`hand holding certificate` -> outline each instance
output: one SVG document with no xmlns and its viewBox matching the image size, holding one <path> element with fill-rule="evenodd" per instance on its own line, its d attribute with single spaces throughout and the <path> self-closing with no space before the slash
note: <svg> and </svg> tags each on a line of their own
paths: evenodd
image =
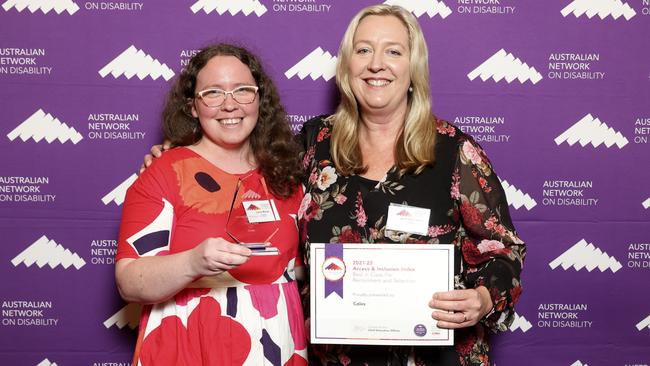
<svg viewBox="0 0 650 366">
<path fill-rule="evenodd" d="M 311 343 L 394 345 L 453 345 L 453 330 L 437 328 L 436 320 L 432 318 L 429 303 L 434 292 L 445 292 L 453 289 L 453 245 L 403 244 L 324 244 L 312 243 L 310 248 L 311 260 Z"/>
</svg>

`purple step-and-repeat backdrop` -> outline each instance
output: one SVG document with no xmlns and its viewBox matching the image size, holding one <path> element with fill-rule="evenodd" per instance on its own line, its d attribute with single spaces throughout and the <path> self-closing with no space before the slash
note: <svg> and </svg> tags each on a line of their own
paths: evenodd
<svg viewBox="0 0 650 366">
<path fill-rule="evenodd" d="M 196 1 L 2 0 L 0 14 L 0 104 L 1 108 L 0 235 L 3 239 L 0 261 L 0 365 L 130 365 L 138 319 L 139 306 L 125 304 L 117 295 L 112 270 L 122 201 L 147 148 L 161 140 L 160 119 L 162 102 L 170 83 L 198 48 L 216 40 L 243 43 L 261 56 L 277 84 L 296 130 L 311 116 L 332 112 L 336 102 L 334 67 L 339 40 L 353 14 L 374 1 L 326 0 L 202 0 Z M 488 152 L 502 180 L 517 228 L 528 245 L 523 294 L 511 330 L 495 338 L 492 363 L 500 366 L 531 365 L 650 365 L 650 185 L 650 0 L 394 0 L 417 15 L 428 41 L 435 113 L 474 136 Z"/>
</svg>

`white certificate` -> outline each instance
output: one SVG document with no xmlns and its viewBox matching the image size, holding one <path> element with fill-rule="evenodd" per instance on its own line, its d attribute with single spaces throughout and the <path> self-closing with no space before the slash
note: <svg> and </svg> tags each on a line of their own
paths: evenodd
<svg viewBox="0 0 650 366">
<path fill-rule="evenodd" d="M 451 244 L 334 244 L 312 243 L 310 249 L 311 342 L 317 344 L 414 345 L 453 345 L 453 330 L 437 328 L 436 322 L 431 316 L 433 310 L 428 305 L 434 292 L 453 290 L 454 266 L 454 250 Z"/>
</svg>

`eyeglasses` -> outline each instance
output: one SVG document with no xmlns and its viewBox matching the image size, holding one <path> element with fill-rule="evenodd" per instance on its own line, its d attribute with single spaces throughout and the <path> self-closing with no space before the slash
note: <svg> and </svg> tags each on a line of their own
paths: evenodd
<svg viewBox="0 0 650 366">
<path fill-rule="evenodd" d="M 196 93 L 195 97 L 200 99 L 207 107 L 219 107 L 224 103 L 228 95 L 231 95 L 236 102 L 240 104 L 249 104 L 254 102 L 258 91 L 260 87 L 244 85 L 236 88 L 230 91 L 226 91 L 218 88 L 212 88 L 203 90 Z"/>
</svg>

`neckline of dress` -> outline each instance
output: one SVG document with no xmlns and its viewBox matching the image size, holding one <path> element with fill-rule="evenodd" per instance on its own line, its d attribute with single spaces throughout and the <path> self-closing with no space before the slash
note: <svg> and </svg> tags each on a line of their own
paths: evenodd
<svg viewBox="0 0 650 366">
<path fill-rule="evenodd" d="M 253 168 L 245 172 L 241 173 L 232 173 L 225 170 L 213 163 L 202 155 L 186 146 L 181 146 L 180 148 L 185 150 L 189 152 L 193 155 L 203 160 L 211 166 L 217 170 L 225 174 L 233 176 L 242 177 L 254 174 L 259 172 L 259 168 Z"/>
</svg>

